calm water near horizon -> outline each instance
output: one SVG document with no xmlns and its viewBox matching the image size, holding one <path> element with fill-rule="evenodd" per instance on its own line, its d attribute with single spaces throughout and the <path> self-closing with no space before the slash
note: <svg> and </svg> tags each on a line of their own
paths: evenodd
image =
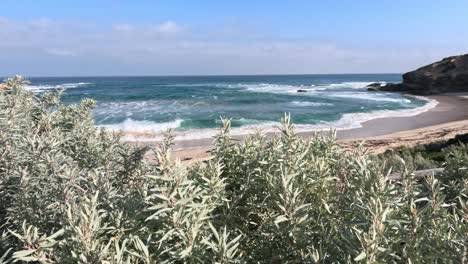
<svg viewBox="0 0 468 264">
<path fill-rule="evenodd" d="M 213 129 L 219 126 L 221 116 L 231 118 L 235 131 L 240 132 L 261 127 L 270 127 L 276 124 L 285 112 L 290 113 L 295 124 L 301 129 L 327 128 L 331 126 L 339 129 L 357 127 L 364 121 L 378 117 L 391 116 L 412 115 L 425 110 L 428 102 L 422 99 L 396 93 L 370 92 L 364 87 L 373 82 L 401 82 L 401 74 L 337 74 L 333 75 L 292 75 L 246 76 L 134 77 L 58 77 L 30 78 L 31 83 L 27 88 L 38 93 L 64 87 L 63 101 L 67 104 L 74 104 L 85 98 L 93 98 L 98 102 L 93 114 L 97 125 L 115 129 L 120 129 L 134 135 L 141 133 L 157 134 L 168 128 L 172 128 L 181 135 L 192 138 L 210 136 Z M 297 92 L 298 88 L 308 92 Z"/>
</svg>

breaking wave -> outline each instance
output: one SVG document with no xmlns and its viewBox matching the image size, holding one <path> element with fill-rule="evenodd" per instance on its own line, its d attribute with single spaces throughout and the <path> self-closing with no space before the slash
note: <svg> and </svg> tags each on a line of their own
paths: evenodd
<svg viewBox="0 0 468 264">
<path fill-rule="evenodd" d="M 395 98 L 389 97 L 389 95 L 385 93 L 378 93 L 356 92 L 340 92 L 338 93 L 327 93 L 326 97 L 327 96 L 331 97 L 348 98 L 364 100 L 379 101 L 391 102 L 400 103 L 411 103 L 411 100 L 404 98 Z"/>
<path fill-rule="evenodd" d="M 337 89 L 365 89 L 367 85 L 371 84 L 373 82 L 343 82 L 339 83 L 310 85 L 286 85 L 265 83 L 255 84 L 242 84 L 232 85 L 230 87 L 243 88 L 249 91 L 258 92 L 283 93 L 297 93 L 298 90 L 303 90 L 309 92 L 330 90 Z"/>
<path fill-rule="evenodd" d="M 126 133 L 134 133 L 149 134 L 160 133 L 168 129 L 174 129 L 179 128 L 183 121 L 182 119 L 177 119 L 173 121 L 160 123 L 155 123 L 157 122 L 142 120 L 144 121 L 134 120 L 130 118 L 125 119 L 127 120 L 117 124 L 103 125 L 99 125 L 101 127 L 115 131 L 120 131 Z"/>
<path fill-rule="evenodd" d="M 26 89 L 36 92 L 43 92 L 49 90 L 62 89 L 66 89 L 82 87 L 85 86 L 90 85 L 93 83 L 79 82 L 77 83 L 66 83 L 55 85 L 28 85 L 27 84 Z"/>
<path fill-rule="evenodd" d="M 298 107 L 309 107 L 326 106 L 331 106 L 334 104 L 328 103 L 313 102 L 305 101 L 292 101 L 291 104 Z"/>
<path fill-rule="evenodd" d="M 416 108 L 397 110 L 383 110 L 364 113 L 346 113 L 338 120 L 330 122 L 323 122 L 316 124 L 299 124 L 295 125 L 296 131 L 299 132 L 322 131 L 331 129 L 342 130 L 360 128 L 364 122 L 375 119 L 393 117 L 406 117 L 418 115 L 435 107 L 439 103 L 435 100 L 429 99 L 422 97 L 417 97 L 417 99 L 428 101 L 425 105 Z M 128 119 L 123 122 L 118 124 L 100 126 L 114 130 L 119 130 L 124 132 L 124 140 L 139 142 L 152 141 L 158 141 L 163 139 L 162 132 L 170 128 L 175 129 L 179 128 L 184 120 L 178 119 L 170 122 L 162 123 L 157 123 L 150 121 L 137 121 Z M 237 136 L 251 134 L 256 131 L 261 130 L 266 133 L 278 131 L 279 122 L 265 122 L 257 124 L 248 120 L 244 120 L 246 125 L 240 127 L 232 128 L 232 135 Z M 175 140 L 187 140 L 211 138 L 217 134 L 217 129 L 197 129 L 185 131 L 175 131 Z"/>
</svg>

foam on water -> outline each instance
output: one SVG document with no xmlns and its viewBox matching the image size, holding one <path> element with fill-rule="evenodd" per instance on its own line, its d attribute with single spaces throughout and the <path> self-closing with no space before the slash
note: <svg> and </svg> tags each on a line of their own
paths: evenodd
<svg viewBox="0 0 468 264">
<path fill-rule="evenodd" d="M 260 84 L 249 84 L 239 85 L 240 88 L 243 88 L 249 91 L 256 92 L 277 93 L 296 93 L 298 89 L 302 89 L 311 91 L 315 91 L 314 86 L 314 85 L 307 86 L 303 85 L 298 86 L 292 85 L 270 84 L 266 83 L 262 83 Z"/>
<path fill-rule="evenodd" d="M 331 88 L 347 88 L 358 89 L 362 89 L 371 84 L 373 82 L 343 82 L 339 83 L 333 83 L 325 86 L 327 86 Z M 384 82 L 378 82 L 384 85 L 386 83 Z"/>
<path fill-rule="evenodd" d="M 415 116 L 422 113 L 427 111 L 437 106 L 439 104 L 436 100 L 424 98 L 423 97 L 413 96 L 419 99 L 427 101 L 427 102 L 424 106 L 409 109 L 397 110 L 385 110 L 375 111 L 364 113 L 345 113 L 338 121 L 332 122 L 324 122 L 321 126 L 325 126 L 325 129 L 329 129 L 331 126 L 338 129 L 351 129 L 358 128 L 362 127 L 362 123 L 370 120 L 382 118 L 397 117 L 404 117 Z"/>
<path fill-rule="evenodd" d="M 239 85 L 247 90 L 255 92 L 280 93 L 293 94 L 300 96 L 320 96 L 344 98 L 348 98 L 364 100 L 380 101 L 407 104 L 411 103 L 411 100 L 404 98 L 393 98 L 391 93 L 371 93 L 365 91 L 366 86 L 373 82 L 343 82 L 341 83 L 334 83 L 326 85 L 312 85 L 308 86 L 302 85 L 295 85 L 261 84 Z M 352 89 L 363 90 L 354 92 L 346 91 L 332 92 L 336 89 Z M 298 93 L 298 89 L 308 91 L 304 93 Z M 385 84 L 383 81 L 379 83 Z"/>
<path fill-rule="evenodd" d="M 100 127 L 115 131 L 120 131 L 126 133 L 134 133 L 151 134 L 160 133 L 168 129 L 174 129 L 180 127 L 183 121 L 182 119 L 177 119 L 173 121 L 161 123 L 157 123 L 152 121 L 141 121 L 135 120 L 128 118 L 121 123 L 109 125 L 101 125 Z"/>
<path fill-rule="evenodd" d="M 411 109 L 395 110 L 385 110 L 362 113 L 349 113 L 343 114 L 339 120 L 331 122 L 322 122 L 318 124 L 295 124 L 296 132 L 324 131 L 332 129 L 341 130 L 360 128 L 364 122 L 374 119 L 393 117 L 406 117 L 418 115 L 435 107 L 439 103 L 435 100 L 429 99 L 423 97 L 413 96 L 417 99 L 427 101 L 425 105 Z M 161 132 L 169 128 L 175 129 L 180 126 L 183 120 L 177 120 L 165 123 L 157 123 L 145 121 L 134 121 L 130 119 L 120 124 L 103 126 L 117 130 L 123 131 L 125 140 L 138 142 L 153 141 L 158 141 L 164 139 Z M 279 122 L 265 122 L 260 124 L 247 125 L 231 129 L 232 135 L 237 136 L 251 134 L 259 130 L 266 133 L 274 132 L 278 131 Z M 197 129 L 186 131 L 175 131 L 175 140 L 187 140 L 211 138 L 218 133 L 217 129 Z"/>
<path fill-rule="evenodd" d="M 257 92 L 282 93 L 297 93 L 297 90 L 304 90 L 309 92 L 330 90 L 346 88 L 351 89 L 365 89 L 367 85 L 371 84 L 373 82 L 343 82 L 339 83 L 335 83 L 319 85 L 292 85 L 272 84 L 268 83 L 252 84 L 240 84 L 230 87 L 243 88 L 250 91 Z M 384 84 L 384 82 L 380 82 Z"/>
<path fill-rule="evenodd" d="M 295 106 L 302 107 L 310 107 L 327 106 L 331 106 L 334 104 L 328 103 L 311 102 L 307 101 L 292 101 L 291 104 Z"/>
<path fill-rule="evenodd" d="M 138 101 L 118 102 L 98 103 L 97 107 L 94 111 L 94 115 L 100 117 L 101 122 L 113 117 L 117 116 L 122 115 L 127 117 L 143 113 L 163 115 L 172 113 L 177 112 L 186 112 L 190 111 L 191 107 L 195 107 L 198 106 L 197 103 L 190 103 L 182 101 L 160 100 L 150 100 L 146 101 Z"/>
<path fill-rule="evenodd" d="M 27 85 L 26 88 L 27 89 L 31 91 L 38 92 L 43 92 L 49 90 L 61 89 L 65 89 L 76 88 L 86 86 L 91 84 L 93 83 L 79 82 L 77 83 L 65 83 L 57 85 Z"/>
<path fill-rule="evenodd" d="M 89 97 L 98 101 L 93 113 L 96 124 L 111 130 L 122 130 L 129 140 L 157 140 L 165 129 L 172 128 L 176 130 L 176 140 L 202 138 L 208 138 L 215 135 L 219 116 L 234 118 L 232 124 L 233 134 L 238 135 L 250 133 L 260 128 L 267 132 L 275 131 L 276 121 L 283 112 L 290 112 L 296 123 L 296 131 L 305 131 L 327 129 L 331 127 L 338 129 L 345 129 L 358 127 L 367 120 L 380 117 L 414 115 L 432 106 L 430 102 L 423 106 L 424 102 L 418 99 L 394 93 L 380 93 L 367 91 L 366 86 L 374 82 L 399 82 L 401 77 L 397 75 L 292 75 L 288 76 L 264 76 L 150 77 L 77 77 L 53 78 L 34 78 L 28 87 L 31 91 L 40 92 L 60 88 L 68 90 L 63 94 L 64 104 L 77 104 L 82 98 Z"/>
<path fill-rule="evenodd" d="M 388 102 L 403 103 L 407 103 L 405 104 L 411 103 L 411 100 L 404 98 L 396 98 L 388 97 L 392 94 L 383 93 L 379 93 L 357 92 L 338 92 L 336 93 L 327 93 L 326 96 L 333 97 L 346 98 L 350 98 L 363 100 L 382 101 Z"/>
</svg>

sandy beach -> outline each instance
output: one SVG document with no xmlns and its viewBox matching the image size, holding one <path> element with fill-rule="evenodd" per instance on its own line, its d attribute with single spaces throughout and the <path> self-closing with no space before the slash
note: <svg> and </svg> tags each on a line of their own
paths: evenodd
<svg viewBox="0 0 468 264">
<path fill-rule="evenodd" d="M 438 101 L 437 106 L 415 116 L 379 118 L 370 120 L 362 123 L 362 127 L 353 129 L 341 130 L 337 131 L 337 135 L 338 143 L 344 147 L 347 148 L 361 142 L 372 152 L 379 153 L 386 149 L 404 145 L 411 146 L 451 138 L 458 134 L 468 133 L 468 99 L 466 94 L 447 94 L 443 95 L 426 96 L 430 99 Z M 212 142 L 212 138 L 206 139 L 184 140 L 175 141 L 173 152 L 174 157 L 179 159 L 184 162 L 202 160 L 208 158 Z M 153 145 L 159 143 L 154 141 L 152 142 L 130 142 L 131 144 L 142 145 Z M 297 133 L 301 136 L 306 137 L 313 135 L 315 131 Z M 242 140 L 243 136 L 236 136 L 235 139 Z"/>
<path fill-rule="evenodd" d="M 468 120 L 468 100 L 464 94 L 449 94 L 443 95 L 426 96 L 427 98 L 435 100 L 439 103 L 437 106 L 427 111 L 414 116 L 406 117 L 402 117 L 380 118 L 371 120 L 363 123 L 361 128 L 356 129 L 344 130 L 338 131 L 337 136 L 339 139 L 362 138 L 386 135 L 400 131 L 413 130 L 421 128 L 429 127 L 456 121 Z"/>
</svg>

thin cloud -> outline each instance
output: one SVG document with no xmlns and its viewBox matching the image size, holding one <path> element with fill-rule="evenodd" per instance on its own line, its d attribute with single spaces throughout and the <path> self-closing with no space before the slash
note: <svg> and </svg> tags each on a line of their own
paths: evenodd
<svg viewBox="0 0 468 264">
<path fill-rule="evenodd" d="M 114 25 L 114 27 L 113 27 L 115 31 L 122 32 L 131 32 L 135 29 L 134 28 L 132 25 L 128 24 L 116 24 L 118 25 Z"/>
<path fill-rule="evenodd" d="M 367 43 L 351 45 L 342 41 L 333 41 L 285 39 L 263 36 L 256 38 L 254 31 L 241 27 L 233 36 L 228 32 L 224 35 L 213 36 L 213 30 L 186 26 L 171 20 L 159 23 L 141 24 L 126 23 L 109 25 L 99 25 L 85 22 L 74 23 L 57 21 L 45 18 L 19 22 L 0 17 L 0 60 L 2 64 L 0 75 L 18 72 L 37 75 L 99 75 L 130 74 L 139 75 L 162 74 L 251 74 L 274 73 L 319 73 L 402 72 L 446 56 L 463 52 L 464 47 L 423 45 L 413 46 L 395 43 L 386 45 L 379 43 Z M 243 31 L 247 37 L 243 38 L 238 32 Z"/>
<path fill-rule="evenodd" d="M 176 23 L 172 21 L 168 21 L 161 23 L 158 27 L 159 32 L 167 34 L 174 34 L 178 33 L 182 31 L 182 27 L 180 26 Z"/>
</svg>

